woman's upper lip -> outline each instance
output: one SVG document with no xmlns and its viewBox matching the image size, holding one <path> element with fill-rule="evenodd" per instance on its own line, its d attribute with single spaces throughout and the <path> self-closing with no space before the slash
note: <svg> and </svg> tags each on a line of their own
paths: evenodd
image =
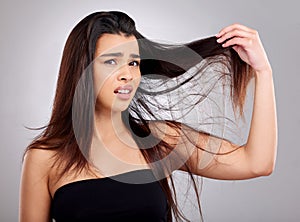
<svg viewBox="0 0 300 222">
<path fill-rule="evenodd" d="M 131 92 L 133 90 L 133 86 L 129 85 L 125 85 L 117 87 L 114 91 L 114 93 L 118 93 L 119 90 L 129 90 Z"/>
</svg>

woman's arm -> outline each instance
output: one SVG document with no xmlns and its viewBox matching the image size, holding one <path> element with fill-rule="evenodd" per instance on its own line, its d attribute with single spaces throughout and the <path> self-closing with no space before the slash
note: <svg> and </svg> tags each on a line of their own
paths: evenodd
<svg viewBox="0 0 300 222">
<path fill-rule="evenodd" d="M 194 147 L 192 151 L 191 148 L 184 149 L 192 146 L 183 146 L 179 149 L 185 159 L 188 154 L 187 167 L 195 174 L 216 179 L 233 180 L 253 178 L 259 176 L 269 175 L 273 170 L 275 163 L 277 144 L 277 132 L 276 111 L 272 71 L 265 52 L 258 35 L 256 31 L 238 24 L 234 24 L 221 30 L 217 37 L 219 42 L 224 44 L 223 47 L 227 47 L 232 46 L 243 60 L 251 66 L 255 71 L 255 88 L 252 118 L 248 137 L 246 145 L 241 147 L 224 140 L 201 133 L 196 134 L 196 132 L 190 129 L 184 129 L 178 135 L 178 130 L 175 130 L 168 126 L 165 135 L 161 135 L 162 139 L 173 144 L 178 144 L 174 147 L 180 147 L 184 139 L 173 139 L 176 138 L 182 138 L 184 131 L 189 132 L 185 134 L 193 138 L 197 137 L 196 142 L 198 146 L 213 152 L 224 153 L 228 154 L 220 155 L 210 154 Z M 180 170 L 188 170 L 184 165 Z"/>
<path fill-rule="evenodd" d="M 249 64 L 255 71 L 255 90 L 252 117 L 248 139 L 246 145 L 227 155 L 216 155 L 206 168 L 201 169 L 197 168 L 197 174 L 213 178 L 224 179 L 244 179 L 259 176 L 268 175 L 273 171 L 276 157 L 277 141 L 277 129 L 276 110 L 272 70 L 261 42 L 257 31 L 238 24 L 234 24 L 223 29 L 217 34 L 218 42 L 223 43 L 223 47 L 233 46 L 233 49 L 237 51 L 242 60 Z M 227 152 L 233 150 L 237 146 L 223 140 L 219 153 Z"/>
<path fill-rule="evenodd" d="M 20 192 L 20 198 L 19 221 L 22 222 L 50 222 L 50 214 L 51 196 L 48 188 L 49 170 L 51 166 L 50 161 L 52 155 L 50 151 L 38 149 L 34 149 L 27 151 L 24 160 L 22 172 Z"/>
</svg>

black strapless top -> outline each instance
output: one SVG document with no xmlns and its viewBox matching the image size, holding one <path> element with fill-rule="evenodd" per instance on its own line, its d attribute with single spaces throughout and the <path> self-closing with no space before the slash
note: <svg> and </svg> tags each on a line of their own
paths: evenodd
<svg viewBox="0 0 300 222">
<path fill-rule="evenodd" d="M 136 222 L 162 222 L 167 221 L 168 203 L 165 195 L 158 181 L 153 180 L 154 176 L 150 169 L 144 169 L 124 173 L 110 177 L 83 180 L 69 183 L 57 189 L 52 200 L 51 213 L 51 217 L 57 222 L 107 222 L 112 222 L 116 221 L 121 222 L 125 221 Z M 134 184 L 133 183 L 119 182 L 129 179 L 150 179 L 148 183 Z"/>
</svg>

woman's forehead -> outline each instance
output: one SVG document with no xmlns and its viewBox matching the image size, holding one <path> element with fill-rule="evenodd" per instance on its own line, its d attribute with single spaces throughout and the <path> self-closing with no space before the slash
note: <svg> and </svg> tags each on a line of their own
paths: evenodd
<svg viewBox="0 0 300 222">
<path fill-rule="evenodd" d="M 134 54 L 138 55 L 139 53 L 139 49 L 137 41 L 135 37 L 133 36 L 127 36 L 120 34 L 103 34 L 97 41 L 95 53 L 96 57 L 100 56 L 104 54 L 121 53 L 125 55 L 128 54 Z"/>
</svg>

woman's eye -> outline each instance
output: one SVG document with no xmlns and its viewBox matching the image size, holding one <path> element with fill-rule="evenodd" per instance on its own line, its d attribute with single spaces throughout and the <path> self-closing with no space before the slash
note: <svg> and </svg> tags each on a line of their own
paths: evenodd
<svg viewBox="0 0 300 222">
<path fill-rule="evenodd" d="M 140 62 L 138 61 L 133 61 L 128 64 L 131 66 L 139 66 L 140 64 Z"/>
<path fill-rule="evenodd" d="M 115 60 L 113 59 L 108 60 L 104 61 L 104 64 L 112 65 L 116 65 L 117 64 Z"/>
</svg>

